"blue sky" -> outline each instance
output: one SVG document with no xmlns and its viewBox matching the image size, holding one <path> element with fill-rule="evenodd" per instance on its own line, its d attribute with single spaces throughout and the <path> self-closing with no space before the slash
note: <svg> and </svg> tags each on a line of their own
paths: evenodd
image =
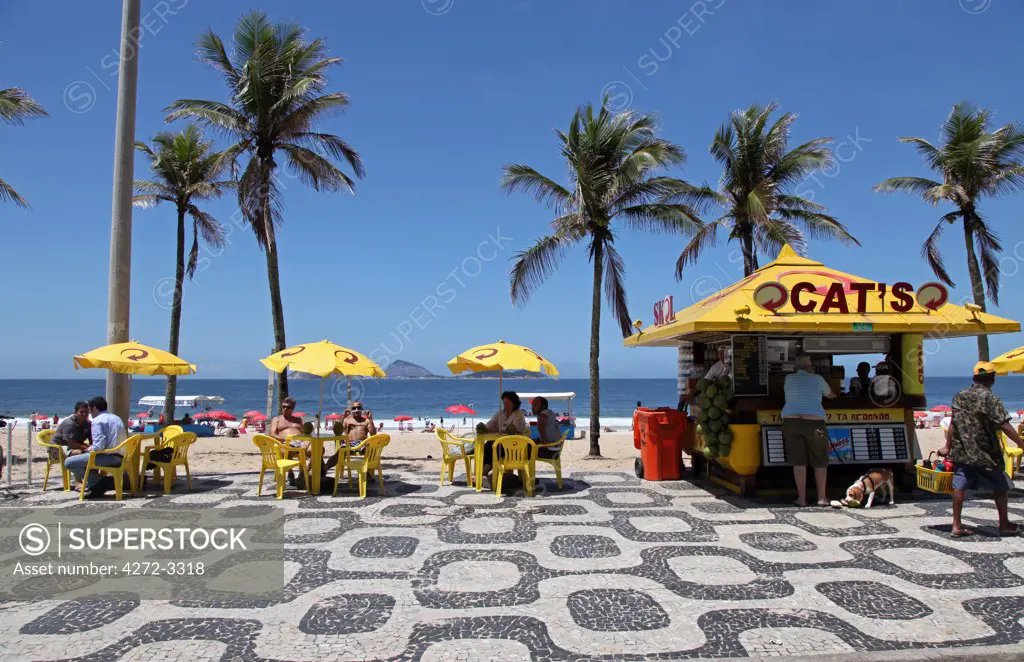
<svg viewBox="0 0 1024 662">
<path fill-rule="evenodd" d="M 503 163 L 522 162 L 560 179 L 564 173 L 552 127 L 566 127 L 575 107 L 610 91 L 615 102 L 660 114 L 663 135 L 685 147 L 690 160 L 678 174 L 692 182 L 717 182 L 720 173 L 706 150 L 715 130 L 733 109 L 773 101 L 798 114 L 792 144 L 823 135 L 836 138 L 843 162 L 803 187 L 849 226 L 864 248 L 812 242 L 811 255 L 838 269 L 887 282 L 931 279 L 918 249 L 941 213 L 912 198 L 872 193 L 870 186 L 891 175 L 927 174 L 914 150 L 895 141 L 900 134 L 937 138 L 937 128 L 953 103 L 966 99 L 996 111 L 997 123 L 1024 119 L 1024 94 L 1015 83 L 1024 45 L 1018 36 L 1024 5 L 1008 0 L 863 1 L 839 3 L 720 0 L 670 2 L 422 0 L 396 3 L 265 3 L 273 18 L 301 23 L 347 62 L 332 75 L 333 88 L 351 94 L 352 110 L 322 126 L 355 145 L 368 170 L 355 197 L 314 192 L 287 179 L 285 225 L 279 232 L 283 291 L 289 343 L 328 338 L 369 354 L 382 345 L 402 358 L 441 372 L 447 359 L 467 347 L 501 338 L 530 345 L 553 360 L 568 378 L 586 375 L 591 270 L 582 249 L 572 252 L 556 275 L 521 309 L 512 309 L 508 294 L 509 257 L 544 232 L 550 213 L 527 196 L 507 197 L 497 187 Z M 22 86 L 48 109 L 52 117 L 0 130 L 0 173 L 32 203 L 32 210 L 0 207 L 4 249 L 0 270 L 5 286 L 0 378 L 73 376 L 71 355 L 104 344 L 116 82 L 120 3 L 3 3 L 0 7 L 0 87 Z M 232 225 L 235 205 L 228 198 L 208 206 L 230 229 L 229 246 L 215 254 L 204 250 L 201 271 L 186 287 L 181 355 L 198 364 L 203 377 L 256 377 L 265 374 L 257 362 L 273 346 L 264 260 L 248 230 Z M 209 26 L 228 39 L 238 16 L 259 5 L 231 0 L 144 0 L 136 138 L 167 129 L 161 109 L 177 98 L 227 99 L 223 82 L 193 57 L 195 38 Z M 652 301 L 674 293 L 678 307 L 742 275 L 731 246 L 720 245 L 679 284 L 671 275 L 683 239 L 623 233 L 617 244 L 625 259 L 632 316 L 650 322 Z M 167 339 L 166 279 L 173 275 L 174 211 L 160 207 L 134 213 L 131 336 L 162 347 Z M 1022 320 L 1019 222 L 1022 197 L 986 202 L 983 209 L 1005 241 L 1003 303 L 992 312 Z M 625 349 L 615 325 L 606 313 L 602 327 L 603 377 L 675 376 L 674 349 Z M 931 375 L 958 374 L 973 364 L 974 339 L 948 341 L 927 365 Z M 961 234 L 950 232 L 944 245 L 961 300 L 968 290 Z M 428 315 L 416 306 L 433 293 L 449 303 Z M 992 337 L 996 353 L 1023 344 L 1017 335 Z"/>
</svg>

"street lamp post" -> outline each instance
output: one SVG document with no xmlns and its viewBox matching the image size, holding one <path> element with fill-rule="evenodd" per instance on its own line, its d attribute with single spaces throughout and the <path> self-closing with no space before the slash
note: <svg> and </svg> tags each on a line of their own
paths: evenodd
<svg viewBox="0 0 1024 662">
<path fill-rule="evenodd" d="M 109 270 L 107 343 L 127 342 L 129 338 L 131 258 L 133 173 L 139 45 L 140 0 L 123 0 L 114 163 L 111 236 Z M 106 384 L 106 396 L 110 410 L 127 422 L 130 409 L 130 383 L 127 375 L 108 372 Z"/>
</svg>

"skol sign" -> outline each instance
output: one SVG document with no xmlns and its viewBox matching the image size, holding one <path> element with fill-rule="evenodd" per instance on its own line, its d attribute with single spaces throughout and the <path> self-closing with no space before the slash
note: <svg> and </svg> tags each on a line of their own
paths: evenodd
<svg viewBox="0 0 1024 662">
<path fill-rule="evenodd" d="M 653 309 L 655 322 L 655 326 L 659 326 L 671 323 L 675 320 L 673 298 L 671 294 L 655 302 Z"/>
<path fill-rule="evenodd" d="M 869 296 L 882 301 L 883 311 L 902 313 L 910 311 L 915 303 L 914 289 L 910 283 L 900 282 L 889 285 L 885 283 L 859 282 L 846 279 L 826 285 L 818 285 L 805 281 L 796 282 L 790 287 L 776 281 L 763 283 L 753 293 L 754 302 L 760 307 L 771 312 L 777 312 L 788 303 L 796 313 L 836 313 L 841 314 L 866 313 Z M 948 291 L 941 283 L 929 282 L 919 287 L 916 292 L 916 303 L 928 310 L 936 310 L 948 302 Z"/>
</svg>

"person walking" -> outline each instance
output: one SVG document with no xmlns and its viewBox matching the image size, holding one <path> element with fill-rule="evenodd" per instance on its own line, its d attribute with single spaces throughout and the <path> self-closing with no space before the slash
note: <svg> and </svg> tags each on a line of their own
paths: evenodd
<svg viewBox="0 0 1024 662">
<path fill-rule="evenodd" d="M 782 411 L 784 443 L 787 459 L 792 464 L 798 496 L 796 506 L 807 506 L 807 467 L 811 466 L 814 471 L 817 494 L 817 505 L 827 507 L 829 503 L 826 494 L 829 442 L 826 424 L 826 413 L 822 404 L 822 397 L 831 399 L 837 397 L 824 378 L 813 371 L 813 363 L 808 355 L 799 355 L 795 361 L 795 372 L 787 376 L 784 383 L 785 404 Z"/>
<path fill-rule="evenodd" d="M 1000 431 L 1020 446 L 1024 445 L 1017 432 L 1010 423 L 1010 417 L 1000 398 L 991 391 L 996 375 L 996 367 L 990 362 L 979 362 L 974 367 L 973 384 L 957 393 L 952 399 L 952 420 L 946 432 L 946 444 L 937 452 L 941 456 L 949 456 L 955 464 L 952 502 L 953 518 L 952 537 L 963 537 L 973 535 L 974 531 L 963 526 L 961 516 L 966 490 L 976 489 L 980 483 L 992 491 L 998 514 L 998 527 L 1000 535 L 1016 535 L 1020 528 L 1008 519 L 1008 491 L 1013 485 L 1004 470 L 1005 462 L 999 436 Z"/>
</svg>

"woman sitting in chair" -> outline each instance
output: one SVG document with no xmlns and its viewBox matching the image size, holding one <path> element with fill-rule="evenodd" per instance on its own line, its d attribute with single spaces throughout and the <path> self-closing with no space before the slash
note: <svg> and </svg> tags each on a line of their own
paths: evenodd
<svg viewBox="0 0 1024 662">
<path fill-rule="evenodd" d="M 501 394 L 502 407 L 485 423 L 478 424 L 477 433 L 492 432 L 490 433 L 501 432 L 511 435 L 526 435 L 528 427 L 524 413 L 521 409 L 521 400 L 515 391 L 506 391 Z M 485 474 L 489 473 L 493 457 L 493 441 L 486 441 L 484 451 L 484 465 L 483 470 Z"/>
</svg>

